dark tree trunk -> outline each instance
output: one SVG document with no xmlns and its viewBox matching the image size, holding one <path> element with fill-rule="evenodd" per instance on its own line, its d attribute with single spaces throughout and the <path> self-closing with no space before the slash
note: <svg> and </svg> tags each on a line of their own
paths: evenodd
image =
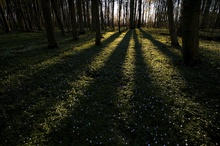
<svg viewBox="0 0 220 146">
<path fill-rule="evenodd" d="M 167 5 L 168 9 L 167 11 L 168 15 L 169 29 L 171 40 L 172 47 L 173 46 L 179 46 L 178 40 L 177 37 L 177 33 L 175 24 L 174 20 L 173 9 L 173 1 L 171 0 L 167 0 Z"/>
<path fill-rule="evenodd" d="M 82 8 L 82 4 L 81 0 L 77 0 L 76 2 L 77 6 L 77 10 L 79 19 L 79 34 L 85 34 L 84 21 L 83 22 Z"/>
<path fill-rule="evenodd" d="M 96 33 L 96 37 L 95 44 L 97 45 L 101 45 L 101 36 L 102 38 L 101 33 L 100 25 L 99 12 L 99 0 L 92 0 L 92 6 L 94 9 L 93 14 L 94 12 L 93 16 L 96 16 L 94 18 L 96 25 L 96 29 L 95 27 Z"/>
<path fill-rule="evenodd" d="M 62 37 L 63 35 L 64 37 L 65 33 L 63 22 L 61 19 L 61 15 L 59 7 L 58 2 L 57 0 L 51 0 L 51 2 L 54 12 L 56 16 L 57 21 L 61 30 Z"/>
<path fill-rule="evenodd" d="M 139 0 L 139 9 L 138 7 L 139 11 L 138 9 L 139 13 L 139 15 L 137 27 L 138 28 L 142 27 L 141 26 L 141 10 L 142 4 L 142 0 Z"/>
<path fill-rule="evenodd" d="M 207 23 L 209 20 L 209 12 L 212 0 L 207 0 L 207 3 L 206 4 L 204 13 L 202 19 L 200 26 L 200 29 L 205 29 L 207 25 Z"/>
<path fill-rule="evenodd" d="M 114 30 L 115 29 L 114 26 L 114 5 L 115 1 L 113 0 L 112 1 L 112 29 Z"/>
<path fill-rule="evenodd" d="M 50 2 L 49 0 L 41 0 L 42 5 L 43 13 L 45 24 L 47 37 L 48 43 L 48 48 L 53 49 L 58 47 L 57 44 L 55 37 L 54 31 L 54 27 L 52 21 L 51 13 Z"/>
<path fill-rule="evenodd" d="M 90 13 L 89 9 L 90 11 L 89 4 L 89 0 L 87 0 L 86 3 L 87 10 L 86 8 L 87 12 L 87 26 L 89 29 L 90 31 L 91 29 L 90 17 Z"/>
<path fill-rule="evenodd" d="M 3 7 L 0 1 L 0 13 L 2 18 L 4 30 L 6 33 L 11 32 L 11 29 L 8 22 L 4 13 Z"/>
<path fill-rule="evenodd" d="M 130 26 L 129 24 L 130 28 L 130 29 L 134 29 L 135 28 L 134 23 L 134 0 L 130 0 Z"/>
<path fill-rule="evenodd" d="M 6 2 L 8 14 L 11 18 L 13 22 L 15 30 L 18 30 L 18 27 L 12 12 L 11 5 L 11 1 L 10 0 L 6 0 Z"/>
<path fill-rule="evenodd" d="M 119 33 L 121 33 L 121 29 L 120 25 L 122 24 L 120 24 L 121 18 L 121 12 L 122 4 L 122 0 L 119 0 L 119 14 L 118 27 Z"/>
<path fill-rule="evenodd" d="M 78 36 L 76 28 L 76 20 L 75 7 L 74 0 L 68 0 L 69 4 L 69 12 L 71 16 L 71 20 L 72 32 L 73 40 L 77 40 L 78 38 Z"/>
<path fill-rule="evenodd" d="M 101 13 L 100 11 L 101 17 L 101 26 L 102 30 L 105 30 L 106 29 L 105 26 L 104 18 L 103 13 L 102 6 L 102 2 L 103 1 L 99 0 L 100 7 Z"/>
<path fill-rule="evenodd" d="M 183 34 L 182 38 L 183 48 L 183 58 L 184 64 L 191 66 L 192 66 L 196 65 L 200 63 L 199 50 L 199 41 L 198 36 L 199 30 L 198 32 L 199 20 L 200 8 L 201 0 L 183 0 Z"/>
</svg>

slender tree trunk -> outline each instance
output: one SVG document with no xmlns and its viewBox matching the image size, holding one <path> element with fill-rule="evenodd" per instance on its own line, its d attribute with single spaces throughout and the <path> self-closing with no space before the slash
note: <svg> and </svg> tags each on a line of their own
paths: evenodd
<svg viewBox="0 0 220 146">
<path fill-rule="evenodd" d="M 71 20 L 72 32 L 73 40 L 77 40 L 78 38 L 78 36 L 76 28 L 76 22 L 75 7 L 74 0 L 68 0 L 69 4 L 69 11 L 71 16 Z"/>
<path fill-rule="evenodd" d="M 92 14 L 92 31 L 96 31 L 96 15 L 95 17 L 96 13 L 96 12 L 93 0 L 92 0 L 92 4 L 91 8 Z"/>
<path fill-rule="evenodd" d="M 103 1 L 99 0 L 100 8 L 101 12 L 100 10 L 101 18 L 101 29 L 104 30 L 105 30 L 105 25 L 103 13 L 102 6 L 102 2 Z"/>
<path fill-rule="evenodd" d="M 114 5 L 115 1 L 113 0 L 112 1 L 112 25 L 113 31 L 115 29 L 114 26 Z"/>
<path fill-rule="evenodd" d="M 82 11 L 82 4 L 81 0 L 77 0 L 76 2 L 77 6 L 77 9 L 79 21 L 79 34 L 85 34 L 85 30 L 84 25 Z"/>
<path fill-rule="evenodd" d="M 40 0 L 42 1 L 42 5 L 43 13 L 45 24 L 47 36 L 48 44 L 48 48 L 53 49 L 58 47 L 57 44 L 55 37 L 54 31 L 54 27 L 52 21 L 51 13 L 50 2 L 49 0 Z"/>
<path fill-rule="evenodd" d="M 174 20 L 173 11 L 173 1 L 171 0 L 167 0 L 167 5 L 168 9 L 167 11 L 168 15 L 169 29 L 171 40 L 172 47 L 173 46 L 179 46 L 178 40 L 177 37 L 177 33 L 175 24 Z"/>
<path fill-rule="evenodd" d="M 192 66 L 196 65 L 200 63 L 199 52 L 199 41 L 198 37 L 199 31 L 198 32 L 199 20 L 200 8 L 201 0 L 183 0 L 183 34 L 182 38 L 183 46 L 183 58 L 184 64 L 191 66 Z"/>
<path fill-rule="evenodd" d="M 137 27 L 138 28 L 142 27 L 141 26 L 141 10 L 142 4 L 142 0 L 139 0 L 139 15 Z"/>
<path fill-rule="evenodd" d="M 85 16 L 90 14 L 86 13 L 85 0 L 82 0 L 82 7 L 83 11 L 82 9 L 83 13 L 83 18 L 84 24 L 84 28 L 88 27 L 87 26 L 86 24 L 87 24 L 86 18 L 87 17 Z"/>
<path fill-rule="evenodd" d="M 99 0 L 92 0 L 92 6 L 94 9 L 93 13 L 94 12 L 95 19 L 94 17 L 96 24 L 96 37 L 95 44 L 97 45 L 101 45 L 101 36 L 102 38 L 101 33 L 100 25 L 99 12 Z"/>
<path fill-rule="evenodd" d="M 13 22 L 15 30 L 18 30 L 18 27 L 12 12 L 11 5 L 11 1 L 10 0 L 6 0 L 7 9 L 8 13 L 8 16 L 9 14 Z"/>
<path fill-rule="evenodd" d="M 5 30 L 4 30 L 6 33 L 11 32 L 11 29 L 8 22 L 4 13 L 3 7 L 0 1 L 0 13 L 3 21 L 3 25 Z"/>
<path fill-rule="evenodd" d="M 130 0 L 130 29 L 134 29 L 135 28 L 134 23 L 134 0 Z"/>
<path fill-rule="evenodd" d="M 119 0 L 119 14 L 118 27 L 119 33 L 121 33 L 120 20 L 121 22 L 121 14 L 122 4 L 122 0 Z"/>
<path fill-rule="evenodd" d="M 205 29 L 207 25 L 207 22 L 209 22 L 209 12 L 212 0 L 207 0 L 206 7 L 205 5 L 205 9 L 202 19 L 200 26 L 200 29 Z"/>
<path fill-rule="evenodd" d="M 86 8 L 87 12 L 87 26 L 89 29 L 90 31 L 91 29 L 90 17 L 90 13 L 89 2 L 91 1 L 87 0 L 86 0 L 86 4 L 87 10 Z"/>
<path fill-rule="evenodd" d="M 61 30 L 61 35 L 64 36 L 65 34 L 65 32 L 63 22 L 61 19 L 61 15 L 59 7 L 58 2 L 57 0 L 51 0 L 51 2 L 55 15 L 59 26 Z"/>
</svg>

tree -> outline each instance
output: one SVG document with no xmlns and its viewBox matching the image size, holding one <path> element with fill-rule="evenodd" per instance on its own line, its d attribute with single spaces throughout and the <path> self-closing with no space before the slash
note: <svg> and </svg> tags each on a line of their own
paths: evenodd
<svg viewBox="0 0 220 146">
<path fill-rule="evenodd" d="M 134 23 L 134 0 L 130 0 L 130 26 L 129 24 L 130 29 L 134 29 L 135 28 Z"/>
<path fill-rule="evenodd" d="M 55 37 L 54 31 L 54 27 L 52 21 L 51 13 L 50 0 L 41 0 L 43 13 L 45 24 L 47 37 L 48 43 L 48 47 L 49 49 L 53 49 L 58 47 L 57 44 Z"/>
<path fill-rule="evenodd" d="M 114 26 L 114 5 L 115 1 L 113 0 L 112 1 L 112 29 L 114 30 L 115 29 Z"/>
<path fill-rule="evenodd" d="M 141 26 L 141 10 L 142 4 L 142 0 L 139 0 L 139 8 L 138 9 L 139 13 L 138 17 L 139 15 L 137 27 L 138 28 L 142 27 Z"/>
<path fill-rule="evenodd" d="M 59 9 L 58 2 L 57 0 L 51 0 L 51 3 L 56 16 L 57 21 L 60 27 L 62 36 L 66 35 L 65 34 L 63 22 L 61 19 L 61 14 Z"/>
<path fill-rule="evenodd" d="M 203 29 L 206 27 L 207 23 L 208 19 L 209 21 L 208 15 L 209 17 L 209 12 L 212 1 L 213 0 L 207 0 L 204 13 L 203 14 L 202 20 L 201 23 L 200 28 Z"/>
<path fill-rule="evenodd" d="M 79 34 L 85 34 L 85 30 L 84 25 L 82 11 L 82 4 L 81 0 L 77 0 L 76 2 L 77 6 L 77 10 L 79 18 Z"/>
<path fill-rule="evenodd" d="M 68 0 L 69 4 L 69 11 L 71 16 L 71 20 L 72 32 L 73 40 L 77 40 L 78 38 L 78 36 L 76 28 L 76 22 L 75 7 L 74 0 Z"/>
<path fill-rule="evenodd" d="M 199 20 L 200 8 L 201 0 L 183 0 L 183 33 L 182 37 L 183 47 L 183 58 L 184 64 L 191 66 L 193 66 L 198 64 L 201 62 L 199 56 L 199 46 L 198 33 Z"/>
<path fill-rule="evenodd" d="M 173 46 L 179 46 L 178 40 L 177 37 L 177 33 L 175 24 L 174 20 L 173 11 L 173 1 L 171 0 L 167 0 L 167 4 L 168 10 L 167 9 L 168 17 L 169 29 L 171 40 L 172 47 Z"/>
<path fill-rule="evenodd" d="M 10 32 L 11 30 L 8 22 L 4 13 L 3 7 L 1 1 L 0 4 L 0 13 L 3 21 L 3 25 L 6 33 Z"/>
<path fill-rule="evenodd" d="M 99 0 L 92 0 L 92 7 L 95 9 L 93 11 L 94 15 L 93 13 L 94 18 L 94 22 L 96 23 L 95 31 L 96 29 L 96 35 L 95 44 L 97 45 L 101 45 L 101 36 L 102 38 L 100 25 L 99 12 Z"/>
<path fill-rule="evenodd" d="M 121 14 L 122 4 L 122 0 L 119 0 L 119 5 L 118 3 L 119 7 L 119 14 L 118 18 L 119 16 L 118 20 L 119 18 L 118 23 L 118 29 L 120 34 L 121 32 L 120 22 L 121 20 Z"/>
</svg>

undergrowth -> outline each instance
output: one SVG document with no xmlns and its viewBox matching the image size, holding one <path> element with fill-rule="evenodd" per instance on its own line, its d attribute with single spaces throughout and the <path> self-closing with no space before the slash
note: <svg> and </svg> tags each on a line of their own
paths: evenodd
<svg viewBox="0 0 220 146">
<path fill-rule="evenodd" d="M 73 42 L 70 33 L 63 37 L 56 34 L 59 48 L 55 50 L 46 50 L 46 36 L 41 33 L 15 33 L 0 35 L 0 113 L 0 124 L 1 130 L 0 141 L 1 145 L 126 145 L 142 145 L 146 144 L 155 145 L 218 145 L 220 119 L 219 110 L 220 82 L 219 78 L 220 72 L 220 43 L 212 41 L 200 41 L 201 57 L 203 64 L 194 68 L 190 68 L 181 64 L 181 50 L 171 47 L 168 36 L 160 35 L 161 30 L 149 29 L 136 29 L 122 32 L 120 35 L 116 32 L 104 32 L 101 46 L 94 46 L 94 34 L 90 33 L 81 36 L 77 42 Z"/>
</svg>

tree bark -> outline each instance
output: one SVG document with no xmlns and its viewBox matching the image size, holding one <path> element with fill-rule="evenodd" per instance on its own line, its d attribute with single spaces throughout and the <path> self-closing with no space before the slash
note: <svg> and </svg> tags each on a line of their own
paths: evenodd
<svg viewBox="0 0 220 146">
<path fill-rule="evenodd" d="M 138 9 L 139 13 L 139 15 L 137 27 L 138 28 L 142 27 L 141 26 L 141 10 L 142 4 L 142 0 L 139 0 L 139 9 L 138 7 L 139 11 Z"/>
<path fill-rule="evenodd" d="M 130 26 L 129 24 L 130 28 L 130 29 L 134 29 L 135 28 L 134 23 L 134 0 L 130 0 Z"/>
<path fill-rule="evenodd" d="M 77 10 L 79 19 L 79 34 L 85 34 L 85 30 L 84 25 L 82 11 L 82 4 L 81 0 L 77 0 L 76 2 L 77 6 Z"/>
<path fill-rule="evenodd" d="M 112 1 L 112 29 L 114 30 L 115 29 L 114 26 L 114 5 L 115 1 L 113 0 Z"/>
<path fill-rule="evenodd" d="M 101 36 L 102 38 L 101 33 L 100 25 L 99 12 L 99 0 L 92 0 L 92 5 L 94 6 L 92 6 L 94 9 L 93 13 L 94 11 L 94 17 L 95 15 L 94 19 L 96 24 L 96 29 L 95 27 L 96 33 L 96 37 L 95 44 L 97 45 L 101 45 Z"/>
<path fill-rule="evenodd" d="M 202 20 L 200 25 L 200 29 L 205 29 L 207 25 L 207 23 L 209 20 L 209 12 L 212 0 L 207 0 L 204 13 L 202 17 Z"/>
<path fill-rule="evenodd" d="M 0 1 L 0 12 L 3 22 L 4 31 L 7 33 L 11 32 L 11 29 L 8 22 L 4 13 L 3 6 Z"/>
<path fill-rule="evenodd" d="M 56 16 L 57 21 L 61 30 L 61 35 L 64 36 L 65 34 L 64 25 L 61 19 L 61 14 L 59 8 L 58 1 L 56 0 L 51 0 L 51 2 L 54 12 Z"/>
<path fill-rule="evenodd" d="M 54 31 L 54 27 L 52 21 L 51 13 L 50 2 L 49 0 L 41 0 L 42 5 L 43 13 L 45 24 L 47 37 L 48 43 L 48 47 L 49 49 L 53 49 L 58 47 L 57 44 L 55 37 Z"/>
<path fill-rule="evenodd" d="M 171 45 L 174 46 L 179 46 L 178 40 L 177 37 L 177 33 L 175 24 L 174 20 L 173 9 L 173 1 L 171 0 L 167 0 L 167 4 L 168 10 L 167 9 L 168 17 L 169 29 L 171 40 Z"/>
<path fill-rule="evenodd" d="M 71 20 L 72 32 L 73 40 L 77 40 L 78 38 L 78 36 L 76 28 L 76 19 L 75 15 L 76 17 L 75 12 L 75 7 L 74 0 L 68 0 L 69 4 L 69 11 L 71 16 Z"/>
<path fill-rule="evenodd" d="M 120 24 L 121 18 L 121 12 L 122 4 L 122 0 L 119 0 L 119 14 L 118 27 L 119 33 L 121 33 L 121 29 L 120 25 L 122 24 Z"/>
<path fill-rule="evenodd" d="M 199 52 L 199 41 L 198 37 L 199 31 L 198 32 L 199 20 L 200 8 L 201 0 L 183 0 L 183 34 L 182 38 L 183 48 L 183 58 L 184 64 L 191 66 L 193 66 L 198 64 L 202 61 L 200 61 Z"/>
</svg>

